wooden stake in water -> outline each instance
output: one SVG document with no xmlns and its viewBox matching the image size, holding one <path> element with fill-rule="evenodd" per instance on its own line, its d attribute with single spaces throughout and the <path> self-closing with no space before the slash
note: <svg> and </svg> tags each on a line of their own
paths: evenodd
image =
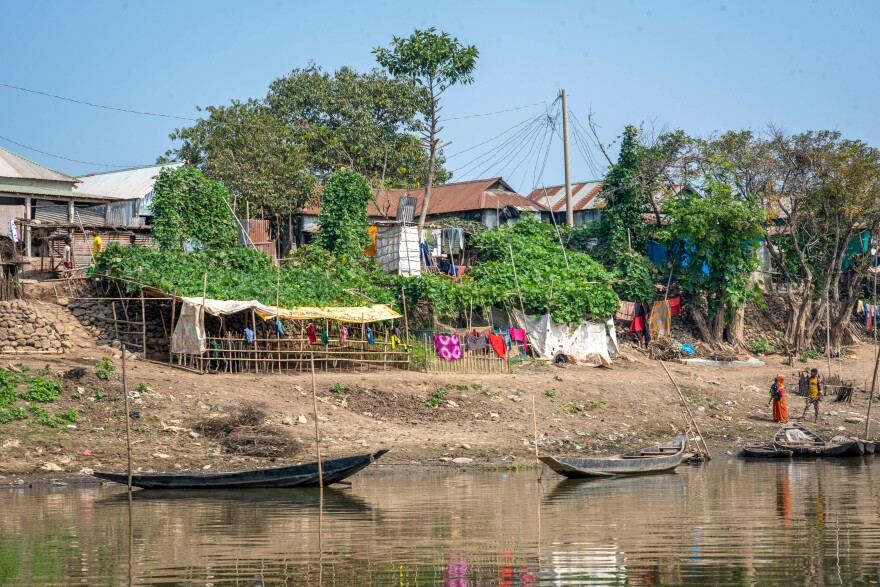
<svg viewBox="0 0 880 587">
<path fill-rule="evenodd" d="M 535 397 L 536 393 L 533 389 L 532 396 L 533 420 L 534 440 L 536 463 L 541 469 L 539 480 L 539 482 L 542 478 L 543 474 L 543 467 L 541 467 L 541 462 L 539 458 L 538 443 L 538 433 L 536 411 L 536 402 Z"/>
<path fill-rule="evenodd" d="M 314 418 L 315 422 L 315 429 L 316 449 L 319 483 L 319 487 L 323 489 L 323 480 L 319 434 L 319 429 L 316 394 L 316 381 L 314 355 L 312 351 L 311 356 L 311 374 L 312 382 Z"/>
<path fill-rule="evenodd" d="M 122 383 L 123 389 L 126 429 L 127 451 L 127 481 L 128 491 L 132 492 L 132 449 L 131 436 L 130 415 L 129 398 L 127 386 L 126 357 L 126 351 L 125 344 L 121 343 L 122 357 Z"/>
</svg>

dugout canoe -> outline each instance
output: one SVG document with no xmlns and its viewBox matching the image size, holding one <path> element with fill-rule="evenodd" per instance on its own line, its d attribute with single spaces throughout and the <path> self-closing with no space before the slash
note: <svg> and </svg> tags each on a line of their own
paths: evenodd
<svg viewBox="0 0 880 587">
<path fill-rule="evenodd" d="M 756 445 L 747 445 L 742 448 L 742 456 L 748 458 L 791 458 L 793 454 L 792 450 L 783 448 L 772 443 L 768 444 Z"/>
<path fill-rule="evenodd" d="M 686 440 L 684 436 L 678 436 L 669 442 L 653 446 L 633 452 L 607 457 L 590 458 L 555 456 L 540 457 L 540 460 L 556 473 L 571 478 L 612 477 L 610 476 L 656 473 L 675 469 L 681 462 L 685 452 Z"/>
<path fill-rule="evenodd" d="M 187 474 L 136 474 L 132 476 L 132 485 L 143 489 L 208 489 L 317 487 L 319 483 L 317 462 L 279 468 L 234 472 Z M 387 448 L 374 453 L 322 461 L 323 486 L 328 486 L 341 481 L 360 471 L 388 452 Z M 127 485 L 128 479 L 127 473 L 119 473 L 96 471 L 92 474 L 99 479 Z"/>
</svg>

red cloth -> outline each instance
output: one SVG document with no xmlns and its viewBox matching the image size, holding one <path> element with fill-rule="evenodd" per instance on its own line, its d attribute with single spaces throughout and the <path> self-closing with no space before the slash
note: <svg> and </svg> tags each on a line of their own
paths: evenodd
<svg viewBox="0 0 880 587">
<path fill-rule="evenodd" d="M 496 335 L 492 333 L 488 333 L 489 342 L 492 348 L 500 358 L 505 358 L 507 351 L 507 346 L 505 340 L 502 336 Z"/>
<path fill-rule="evenodd" d="M 311 323 L 306 327 L 306 331 L 308 338 L 310 344 L 314 344 L 317 342 L 316 329 L 314 324 Z"/>
<path fill-rule="evenodd" d="M 640 316 L 633 318 L 630 329 L 629 333 L 640 332 L 644 330 L 644 318 Z"/>
<path fill-rule="evenodd" d="M 672 316 L 676 316 L 680 315 L 681 311 L 681 301 L 679 297 L 677 297 L 668 300 L 670 308 L 671 314 Z"/>
</svg>

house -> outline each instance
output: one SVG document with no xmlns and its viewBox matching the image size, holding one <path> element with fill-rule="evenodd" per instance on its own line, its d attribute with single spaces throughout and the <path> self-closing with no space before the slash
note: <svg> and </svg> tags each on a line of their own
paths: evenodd
<svg viewBox="0 0 880 587">
<path fill-rule="evenodd" d="M 599 219 L 601 212 L 604 207 L 604 199 L 598 196 L 604 182 L 598 181 L 572 183 L 572 201 L 574 225 L 578 226 Z M 556 224 L 562 225 L 566 224 L 566 209 L 565 188 L 564 184 L 534 190 L 526 197 L 531 201 L 544 207 L 541 217 L 542 221 L 550 223 L 554 220 Z"/>
<path fill-rule="evenodd" d="M 147 219 L 150 215 L 150 204 L 153 196 L 156 178 L 163 169 L 171 169 L 183 166 L 181 162 L 171 163 L 145 166 L 82 176 L 78 178 L 80 184 L 75 188 L 80 191 L 112 198 L 113 202 L 100 209 L 95 209 L 96 213 L 104 212 L 104 222 L 110 226 L 130 227 L 148 225 Z"/>
<path fill-rule="evenodd" d="M 453 217 L 479 222 L 488 227 L 514 223 L 524 213 L 539 215 L 545 210 L 544 206 L 519 194 L 500 177 L 452 183 L 433 186 L 426 221 Z M 418 219 L 424 197 L 424 188 L 406 189 L 373 190 L 374 198 L 368 205 L 368 216 L 371 224 L 397 219 L 411 222 Z M 314 205 L 299 211 L 298 240 L 300 244 L 308 241 L 308 235 L 317 231 L 320 206 Z"/>
<path fill-rule="evenodd" d="M 81 225 L 82 216 L 95 206 L 105 205 L 113 199 L 78 189 L 79 179 L 37 164 L 0 147 L 0 234 L 10 238 L 10 228 L 15 227 L 14 237 L 24 243 L 22 252 L 27 259 L 39 254 L 33 236 L 33 225 L 45 227 L 56 225 L 72 226 Z"/>
</svg>

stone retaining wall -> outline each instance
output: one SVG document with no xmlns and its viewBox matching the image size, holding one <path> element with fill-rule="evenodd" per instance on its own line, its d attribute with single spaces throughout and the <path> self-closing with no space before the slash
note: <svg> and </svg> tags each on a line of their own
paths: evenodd
<svg viewBox="0 0 880 587">
<path fill-rule="evenodd" d="M 72 346 L 66 335 L 61 334 L 52 321 L 47 319 L 35 308 L 23 299 L 10 302 L 0 302 L 0 352 L 7 353 L 63 353 Z"/>
<path fill-rule="evenodd" d="M 112 300 L 90 299 L 83 300 L 71 299 L 68 303 L 68 308 L 72 314 L 95 338 L 95 343 L 99 345 L 110 344 L 117 339 L 128 344 L 134 343 L 138 346 L 129 348 L 134 352 L 139 352 L 141 343 L 141 325 L 118 324 L 119 334 L 118 338 L 114 325 Z M 147 329 L 146 339 L 148 356 L 167 356 L 170 347 L 168 337 L 170 337 L 171 308 L 169 301 L 149 301 L 145 301 Z M 117 319 L 121 321 L 141 322 L 141 308 L 139 298 L 128 301 L 128 317 L 124 312 L 122 302 L 116 301 Z M 137 331 L 137 334 L 126 334 L 125 331 Z"/>
</svg>

